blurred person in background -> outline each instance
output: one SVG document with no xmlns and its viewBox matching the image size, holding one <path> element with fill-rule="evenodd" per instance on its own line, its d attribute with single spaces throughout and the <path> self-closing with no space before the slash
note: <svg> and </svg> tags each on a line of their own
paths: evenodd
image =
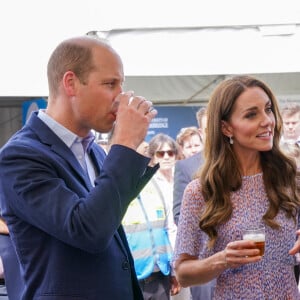
<svg viewBox="0 0 300 300">
<path fill-rule="evenodd" d="M 178 160 L 175 165 L 174 177 L 173 198 L 173 214 L 175 223 L 178 224 L 178 219 L 179 219 L 181 203 L 183 195 L 184 190 L 187 184 L 193 179 L 195 174 L 202 164 L 203 162 L 202 150 L 186 159 Z M 207 118 L 206 111 L 207 113 L 206 107 L 202 107 L 196 112 L 196 117 L 198 125 L 199 126 L 197 130 L 200 135 L 202 145 L 205 145 L 206 135 Z"/>
<path fill-rule="evenodd" d="M 287 143 L 291 144 L 296 143 L 300 146 L 300 105 L 296 103 L 290 102 L 291 103 L 286 103 L 281 109 L 281 114 L 283 122 L 283 133 L 281 141 L 282 144 Z"/>
<path fill-rule="evenodd" d="M 201 141 L 202 145 L 202 149 L 200 150 L 203 150 L 206 138 L 206 134 L 207 120 L 207 108 L 205 107 L 200 107 L 196 114 L 196 117 L 198 125 L 198 129 L 200 133 Z"/>
<path fill-rule="evenodd" d="M 300 168 L 300 146 L 296 143 L 292 144 L 288 143 L 284 143 L 280 145 L 282 146 L 281 147 L 282 151 L 286 153 L 286 154 L 294 159 L 295 159 L 296 163 L 298 168 Z"/>
<path fill-rule="evenodd" d="M 172 206 L 173 179 L 174 167 L 178 154 L 178 145 L 171 137 L 165 134 L 159 133 L 152 138 L 149 142 L 147 155 L 151 160 L 151 165 L 159 164 L 160 167 L 155 175 L 144 188 L 139 195 L 129 206 L 122 222 L 125 230 L 129 245 L 133 255 L 135 268 L 145 300 L 166 300 L 170 299 L 170 295 L 174 295 L 178 293 L 180 289 L 170 265 L 172 256 L 176 233 L 176 226 L 173 221 Z M 184 289 L 174 298 L 189 300 L 189 291 Z M 143 142 L 138 149 L 143 153 L 147 144 Z"/>
<path fill-rule="evenodd" d="M 180 155 L 179 159 L 182 159 L 190 157 L 197 153 L 201 151 L 203 147 L 199 130 L 195 127 L 185 127 L 180 130 L 176 137 L 176 141 L 180 148 Z"/>
<path fill-rule="evenodd" d="M 137 151 L 138 152 L 143 155 L 145 156 L 149 156 L 148 151 L 149 147 L 149 143 L 146 141 L 144 141 L 138 146 Z"/>
<path fill-rule="evenodd" d="M 96 133 L 95 136 L 95 142 L 100 146 L 101 146 L 106 153 L 106 155 L 109 151 L 109 146 L 110 148 L 109 142 L 110 144 L 111 133 Z"/>
</svg>

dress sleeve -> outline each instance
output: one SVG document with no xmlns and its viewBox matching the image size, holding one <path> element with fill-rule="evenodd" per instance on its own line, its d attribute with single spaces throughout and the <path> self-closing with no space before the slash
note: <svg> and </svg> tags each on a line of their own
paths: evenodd
<svg viewBox="0 0 300 300">
<path fill-rule="evenodd" d="M 180 214 L 178 227 L 175 246 L 173 261 L 177 260 L 181 254 L 185 253 L 194 256 L 199 256 L 203 237 L 203 233 L 199 227 L 199 220 L 201 209 L 203 205 L 203 199 L 200 191 L 200 187 L 199 180 L 197 179 L 189 183 L 186 188 L 184 192 Z"/>
</svg>

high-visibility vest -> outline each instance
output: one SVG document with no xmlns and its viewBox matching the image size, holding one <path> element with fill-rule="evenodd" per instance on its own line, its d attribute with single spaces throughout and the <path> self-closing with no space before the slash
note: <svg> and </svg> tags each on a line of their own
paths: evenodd
<svg viewBox="0 0 300 300">
<path fill-rule="evenodd" d="M 134 259 L 134 264 L 138 279 L 143 279 L 148 277 L 153 272 L 155 268 L 159 268 L 162 273 L 166 275 L 170 274 L 171 269 L 170 264 L 172 256 L 172 249 L 166 227 L 166 211 L 164 201 L 157 191 L 157 187 L 152 179 L 145 187 L 139 196 L 131 202 L 123 219 L 122 223 L 124 227 L 129 245 Z"/>
</svg>

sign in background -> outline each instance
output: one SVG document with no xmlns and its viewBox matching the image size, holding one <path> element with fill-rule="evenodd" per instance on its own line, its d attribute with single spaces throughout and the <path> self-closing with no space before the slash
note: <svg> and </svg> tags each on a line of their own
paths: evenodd
<svg viewBox="0 0 300 300">
<path fill-rule="evenodd" d="M 149 127 L 146 138 L 146 141 L 148 141 L 155 135 L 159 133 L 163 133 L 168 135 L 175 139 L 181 128 L 185 127 L 194 126 L 198 127 L 196 116 L 196 114 L 200 107 L 198 106 L 158 106 L 154 108 L 156 108 L 158 112 L 157 116 L 153 119 Z M 46 108 L 47 104 L 46 100 L 43 97 L 38 99 L 34 99 L 24 102 L 22 106 L 22 120 L 24 125 L 32 112 L 41 109 Z"/>
<path fill-rule="evenodd" d="M 159 133 L 163 133 L 168 135 L 175 139 L 181 128 L 186 127 L 194 126 L 198 127 L 197 119 L 196 118 L 196 114 L 200 107 L 198 106 L 158 106 L 154 108 L 156 108 L 158 112 L 157 116 L 153 119 L 151 123 L 146 137 L 146 141 L 148 141 L 155 135 Z"/>
<path fill-rule="evenodd" d="M 47 104 L 46 100 L 43 98 L 41 98 L 37 99 L 29 100 L 22 103 L 22 121 L 23 125 L 24 125 L 30 116 L 33 111 L 37 111 L 37 110 L 46 108 Z"/>
</svg>

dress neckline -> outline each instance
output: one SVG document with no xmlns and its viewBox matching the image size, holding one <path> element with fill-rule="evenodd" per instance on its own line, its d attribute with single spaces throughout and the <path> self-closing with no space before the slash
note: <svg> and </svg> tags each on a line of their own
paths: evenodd
<svg viewBox="0 0 300 300">
<path fill-rule="evenodd" d="M 262 176 L 263 174 L 264 173 L 260 172 L 252 175 L 243 175 L 242 178 L 245 179 L 249 179 Z"/>
</svg>

